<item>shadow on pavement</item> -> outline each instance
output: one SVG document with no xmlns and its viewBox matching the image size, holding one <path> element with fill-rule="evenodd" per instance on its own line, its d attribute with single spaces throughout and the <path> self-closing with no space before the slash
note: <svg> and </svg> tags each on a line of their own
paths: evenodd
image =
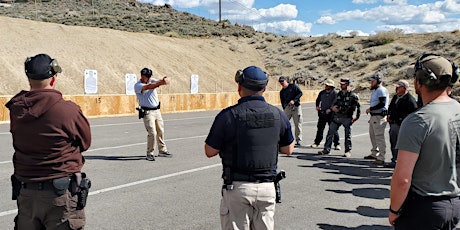
<svg viewBox="0 0 460 230">
<path fill-rule="evenodd" d="M 379 166 L 373 165 L 371 161 L 364 160 L 353 158 L 346 158 L 336 155 L 316 155 L 316 153 L 300 153 L 296 152 L 295 157 L 300 160 L 308 161 L 310 164 L 299 165 L 299 167 L 310 168 L 317 168 L 322 169 L 323 173 L 339 175 L 344 175 L 336 179 L 319 179 L 320 181 L 329 182 L 343 182 L 354 185 L 364 185 L 367 187 L 354 188 L 350 190 L 330 189 L 325 189 L 325 191 L 340 194 L 350 194 L 354 196 L 369 199 L 383 200 L 390 197 L 389 186 L 391 182 L 391 177 L 394 169 L 386 168 Z M 358 206 L 356 210 L 338 209 L 328 207 L 325 209 L 340 213 L 350 213 L 373 218 L 386 218 L 388 214 L 388 210 L 365 206 Z M 391 229 L 391 226 L 373 225 L 363 225 L 356 227 L 349 227 L 326 224 L 317 224 L 321 229 L 330 230 L 353 229 L 364 229 L 368 230 Z M 385 187 L 379 186 L 384 185 Z"/>
<path fill-rule="evenodd" d="M 145 155 L 139 156 L 93 156 L 95 155 L 91 156 L 85 155 L 85 159 L 90 160 L 108 160 L 125 161 L 141 160 L 145 160 Z"/>
<path fill-rule="evenodd" d="M 359 206 L 356 211 L 354 210 L 341 209 L 327 208 L 325 209 L 332 211 L 342 213 L 354 213 L 359 214 L 364 216 L 380 218 L 386 218 L 388 215 L 388 210 L 386 209 L 376 209 L 372 207 L 366 206 Z"/>
<path fill-rule="evenodd" d="M 351 228 L 347 227 L 333 225 L 327 224 L 318 224 L 319 228 L 319 229 L 328 230 L 388 230 L 392 228 L 388 226 L 376 225 L 363 225 L 356 227 Z"/>
</svg>

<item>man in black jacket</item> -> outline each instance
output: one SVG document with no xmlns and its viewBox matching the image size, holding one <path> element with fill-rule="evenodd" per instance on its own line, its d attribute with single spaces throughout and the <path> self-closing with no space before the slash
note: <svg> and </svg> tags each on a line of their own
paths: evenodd
<svg viewBox="0 0 460 230">
<path fill-rule="evenodd" d="M 287 116 L 289 120 L 292 118 L 294 123 L 295 128 L 295 132 L 296 146 L 302 146 L 302 121 L 303 123 L 302 111 L 300 103 L 300 99 L 303 94 L 300 88 L 296 84 L 292 84 L 288 83 L 287 78 L 282 76 L 279 78 L 279 82 L 282 87 L 280 94 L 280 99 L 282 107 Z"/>
<path fill-rule="evenodd" d="M 408 91 L 409 87 L 409 83 L 404 80 L 399 80 L 395 85 L 395 94 L 392 99 L 389 106 L 387 120 L 390 125 L 389 135 L 392 155 L 391 163 L 388 164 L 389 167 L 394 168 L 396 164 L 398 150 L 395 148 L 398 137 L 400 126 L 404 118 L 414 111 L 418 108 L 417 103 L 415 99 Z"/>
</svg>

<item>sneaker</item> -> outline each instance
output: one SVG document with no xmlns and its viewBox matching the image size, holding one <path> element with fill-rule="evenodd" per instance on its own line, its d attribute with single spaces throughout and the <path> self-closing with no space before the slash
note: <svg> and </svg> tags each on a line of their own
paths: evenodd
<svg viewBox="0 0 460 230">
<path fill-rule="evenodd" d="M 159 152 L 158 156 L 161 157 L 170 157 L 168 158 L 172 157 L 172 153 L 171 155 L 168 151 L 164 152 Z"/>
<path fill-rule="evenodd" d="M 367 155 L 369 156 L 365 156 L 364 159 L 373 160 L 377 160 L 377 158 L 376 157 L 372 155 Z"/>
<path fill-rule="evenodd" d="M 308 147 L 314 148 L 318 148 L 319 146 L 319 144 L 314 144 L 316 143 L 312 144 Z"/>
<path fill-rule="evenodd" d="M 341 150 L 341 149 L 340 145 L 336 145 L 334 148 L 334 150 Z"/>
<path fill-rule="evenodd" d="M 302 142 L 301 141 L 297 141 L 295 145 L 295 146 L 299 147 L 302 146 Z"/>
<path fill-rule="evenodd" d="M 151 161 L 155 161 L 155 159 L 154 155 L 147 154 L 146 159 L 146 160 Z"/>
<path fill-rule="evenodd" d="M 352 153 L 351 155 L 351 152 L 345 152 L 343 156 L 344 157 L 348 158 L 351 157 Z"/>
<path fill-rule="evenodd" d="M 322 150 L 318 152 L 318 155 L 326 155 L 330 154 L 330 152 L 326 150 Z"/>
<path fill-rule="evenodd" d="M 377 159 L 372 163 L 375 165 L 385 165 L 385 162 L 383 160 L 379 160 Z"/>
</svg>

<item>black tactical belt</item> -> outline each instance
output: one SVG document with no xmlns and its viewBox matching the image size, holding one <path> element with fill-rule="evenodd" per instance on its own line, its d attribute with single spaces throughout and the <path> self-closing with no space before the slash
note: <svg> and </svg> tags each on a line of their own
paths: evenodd
<svg viewBox="0 0 460 230">
<path fill-rule="evenodd" d="M 370 116 L 383 116 L 383 113 L 372 113 L 373 112 L 369 113 L 372 115 Z"/>
<path fill-rule="evenodd" d="M 158 107 L 152 108 L 146 107 L 140 107 L 144 110 L 156 110 L 160 108 Z"/>
<path fill-rule="evenodd" d="M 53 182 L 51 181 L 45 181 L 41 182 L 33 182 L 23 183 L 22 182 L 21 187 L 25 189 L 36 190 L 54 190 Z"/>
</svg>

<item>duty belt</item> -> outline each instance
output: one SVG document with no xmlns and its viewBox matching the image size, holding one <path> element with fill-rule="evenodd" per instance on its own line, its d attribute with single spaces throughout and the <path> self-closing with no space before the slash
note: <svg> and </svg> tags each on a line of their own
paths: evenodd
<svg viewBox="0 0 460 230">
<path fill-rule="evenodd" d="M 254 182 L 257 183 L 273 182 L 273 178 L 268 177 L 256 177 L 252 175 L 248 175 L 237 173 L 235 173 L 232 175 L 233 181 Z"/>
<path fill-rule="evenodd" d="M 21 188 L 33 190 L 55 190 L 56 188 L 54 184 L 53 185 L 53 181 L 58 180 L 64 180 L 66 179 L 70 180 L 70 177 L 64 177 L 62 178 L 58 178 L 53 180 L 28 182 L 21 182 Z"/>
<path fill-rule="evenodd" d="M 144 106 L 140 107 L 144 110 L 156 110 L 160 108 L 158 106 L 154 108 L 146 107 L 142 107 Z"/>
<path fill-rule="evenodd" d="M 25 189 L 36 190 L 54 190 L 54 188 L 52 180 L 48 181 L 36 182 L 26 182 L 28 183 L 23 182 L 21 183 L 21 187 Z"/>
<path fill-rule="evenodd" d="M 383 113 L 376 113 L 370 112 L 371 116 L 383 116 Z"/>
</svg>

